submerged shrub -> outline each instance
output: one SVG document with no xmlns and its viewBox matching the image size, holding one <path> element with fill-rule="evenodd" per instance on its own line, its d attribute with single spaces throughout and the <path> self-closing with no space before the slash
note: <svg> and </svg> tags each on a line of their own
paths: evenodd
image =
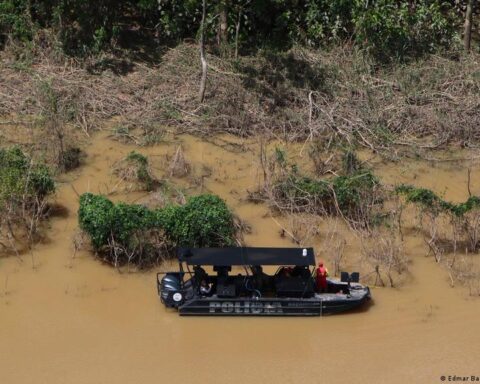
<svg viewBox="0 0 480 384">
<path fill-rule="evenodd" d="M 296 164 L 290 164 L 290 170 L 287 170 L 286 162 L 283 158 L 283 172 L 272 175 L 273 183 L 266 183 L 264 191 L 260 194 L 267 197 L 274 208 L 290 212 L 307 212 L 319 214 L 341 215 L 350 221 L 360 222 L 367 226 L 371 219 L 371 210 L 382 202 L 381 193 L 381 186 L 377 177 L 368 169 L 364 168 L 355 153 L 347 150 L 342 157 L 343 174 L 330 178 L 320 179 L 300 174 Z"/>
<path fill-rule="evenodd" d="M 98 249 L 108 244 L 108 240 L 111 233 L 114 214 L 113 215 L 114 204 L 104 196 L 96 195 L 90 193 L 86 193 L 80 196 L 80 205 L 78 215 L 80 227 L 83 231 L 87 232 L 90 237 L 93 247 Z"/>
<path fill-rule="evenodd" d="M 263 188 L 259 191 L 249 195 L 255 201 L 266 199 L 272 208 L 279 211 L 293 213 L 305 212 L 320 215 L 340 215 L 351 224 L 366 227 L 374 223 L 374 218 L 377 213 L 374 209 L 382 207 L 384 191 L 378 179 L 371 170 L 364 167 L 354 152 L 348 151 L 343 154 L 342 161 L 343 174 L 328 178 L 318 178 L 302 174 L 296 164 L 289 164 L 284 153 L 279 162 L 278 149 L 270 160 L 266 159 L 264 168 L 265 176 Z M 279 172 L 274 166 L 278 164 L 281 164 Z"/>
<path fill-rule="evenodd" d="M 412 203 L 416 204 L 422 208 L 437 214 L 443 212 L 449 213 L 454 215 L 460 217 L 473 210 L 480 208 L 480 197 L 476 196 L 470 196 L 465 202 L 456 204 L 444 200 L 432 191 L 424 188 L 417 188 L 411 185 L 401 184 L 394 189 L 396 193 L 405 197 L 406 202 Z"/>
<path fill-rule="evenodd" d="M 215 247 L 232 245 L 234 241 L 235 229 L 234 231 L 233 215 L 223 200 L 217 196 L 205 194 L 189 198 L 184 206 L 171 206 L 159 212 L 159 216 L 168 237 L 177 245 L 195 247 Z"/>
<path fill-rule="evenodd" d="M 153 190 L 158 184 L 158 182 L 152 174 L 149 167 L 149 162 L 147 157 L 137 152 L 132 151 L 122 160 L 115 166 L 114 173 L 123 179 L 135 182 L 140 184 L 144 190 L 149 191 Z"/>
<path fill-rule="evenodd" d="M 365 200 L 370 201 L 369 197 L 374 196 L 375 188 L 379 186 L 379 181 L 373 173 L 369 171 L 355 173 L 349 176 L 339 176 L 332 179 L 333 190 L 339 207 L 341 211 L 350 214 L 354 213 L 359 208 Z"/>
<path fill-rule="evenodd" d="M 9 149 L 0 149 L 0 205 L 8 202 L 41 200 L 49 194 L 53 192 L 55 188 L 54 182 L 49 170 L 46 166 L 39 164 L 33 164 L 29 158 L 17 147 L 13 147 Z"/>
<path fill-rule="evenodd" d="M 68 147 L 62 154 L 61 152 L 61 156 L 60 160 L 61 166 L 65 171 L 69 171 L 77 168 L 80 166 L 83 155 L 82 151 L 80 148 L 76 147 Z"/>
<path fill-rule="evenodd" d="M 49 169 L 45 165 L 35 164 L 17 146 L 7 149 L 0 149 L 0 247 L 6 248 L 7 243 L 17 252 L 17 245 L 12 240 L 24 240 L 29 245 L 35 240 L 41 218 L 45 217 L 46 197 L 55 191 L 55 185 Z M 3 241 L 5 237 L 9 241 Z"/>
<path fill-rule="evenodd" d="M 455 204 L 444 200 L 432 191 L 427 189 L 402 184 L 396 187 L 395 192 L 399 195 L 404 196 L 406 202 L 414 204 L 421 209 L 420 225 L 427 229 L 430 237 L 428 241 L 430 247 L 438 263 L 441 259 L 442 249 L 456 252 L 458 246 L 461 245 L 466 249 L 472 252 L 477 252 L 480 244 L 480 197 L 476 196 L 471 196 L 464 202 Z M 450 235 L 446 235 L 446 238 L 440 239 L 437 234 L 437 219 L 443 216 L 451 226 Z M 421 218 L 425 216 L 429 219 L 426 224 Z"/>
<path fill-rule="evenodd" d="M 369 202 L 376 203 L 370 199 L 375 196 L 375 189 L 380 185 L 378 180 L 370 171 L 367 171 L 347 176 L 339 176 L 328 179 L 314 179 L 306 176 L 290 175 L 286 178 L 278 182 L 274 186 L 274 194 L 278 200 L 282 202 L 287 209 L 293 209 L 299 211 L 312 211 L 318 213 L 327 213 L 331 214 L 340 213 L 349 217 L 354 218 L 359 214 L 363 204 Z"/>
<path fill-rule="evenodd" d="M 79 220 L 80 228 L 88 234 L 96 251 L 104 256 L 105 260 L 115 265 L 129 263 L 133 263 L 142 267 L 154 265 L 164 258 L 171 256 L 171 249 L 178 245 L 194 247 L 202 247 L 207 246 L 218 247 L 231 245 L 234 241 L 235 231 L 232 214 L 223 200 L 216 196 L 207 194 L 188 198 L 186 205 L 170 205 L 161 209 L 152 210 L 141 205 L 120 203 L 114 204 L 104 196 L 85 193 L 80 197 Z"/>
</svg>

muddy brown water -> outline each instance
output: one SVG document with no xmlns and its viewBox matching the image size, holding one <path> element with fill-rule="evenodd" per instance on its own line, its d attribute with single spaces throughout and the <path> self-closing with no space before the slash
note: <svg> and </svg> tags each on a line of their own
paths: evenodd
<svg viewBox="0 0 480 384">
<path fill-rule="evenodd" d="M 480 300 L 470 297 L 463 288 L 450 288 L 447 272 L 428 258 L 422 239 L 412 235 L 407 238 L 406 249 L 412 260 L 410 280 L 399 288 L 372 288 L 374 302 L 362 311 L 321 318 L 184 318 L 162 307 L 156 295 L 155 270 L 144 273 L 120 273 L 96 260 L 85 250 L 72 257 L 72 239 L 77 227 L 78 192 L 112 192 L 115 200 L 139 201 L 146 196 L 139 192 L 125 193 L 125 185 L 111 175 L 110 166 L 134 148 L 111 140 L 104 133 L 98 135 L 87 148 L 87 163 L 79 170 L 62 177 L 57 196 L 57 202 L 67 208 L 68 215 L 51 219 L 47 240 L 19 260 L 15 257 L 0 258 L 0 383 L 7 383 L 189 383 L 249 383 L 254 382 L 303 383 L 336 382 L 377 383 L 439 383 L 441 375 L 480 376 L 480 334 L 478 330 Z M 249 151 L 235 153 L 192 137 L 185 136 L 150 148 L 135 149 L 149 155 L 158 171 L 163 167 L 165 153 L 173 154 L 180 141 L 187 157 L 197 168 L 198 175 L 211 173 L 199 187 L 221 195 L 236 212 L 252 226 L 252 232 L 245 239 L 249 245 L 292 246 L 291 240 L 278 236 L 282 218 L 272 219 L 266 207 L 245 202 L 246 189 L 254 189 L 259 178 L 257 152 Z M 410 181 L 446 194 L 446 198 L 460 202 L 467 196 L 465 164 L 409 162 L 374 165 L 386 182 Z M 475 166 L 472 176 L 472 192 L 480 194 L 480 169 Z M 347 247 L 347 254 L 354 256 L 358 249 Z M 320 248 L 321 236 L 314 245 Z"/>
</svg>

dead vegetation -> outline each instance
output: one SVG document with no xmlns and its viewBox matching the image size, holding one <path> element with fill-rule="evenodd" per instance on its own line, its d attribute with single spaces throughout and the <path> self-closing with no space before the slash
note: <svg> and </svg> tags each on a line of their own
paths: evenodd
<svg viewBox="0 0 480 384">
<path fill-rule="evenodd" d="M 445 267 L 449 274 L 452 286 L 457 284 L 469 287 L 470 293 L 476 295 L 480 293 L 480 272 L 478 259 L 480 228 L 480 198 L 470 194 L 470 184 L 466 188 L 469 192 L 469 197 L 465 202 L 453 203 L 445 200 L 428 189 L 416 188 L 412 186 L 401 185 L 396 188 L 397 193 L 403 195 L 406 203 L 413 204 L 416 210 L 417 224 L 428 250 L 428 255 L 432 255 L 437 263 Z"/>
<path fill-rule="evenodd" d="M 409 261 L 405 254 L 403 247 L 403 243 L 396 232 L 381 229 L 368 233 L 364 233 L 361 239 L 362 249 L 362 259 L 370 268 L 370 272 L 367 276 L 373 281 L 374 278 L 374 285 L 386 286 L 386 280 L 390 287 L 395 287 L 400 284 L 405 277 L 408 270 L 408 265 Z"/>
<path fill-rule="evenodd" d="M 337 225 L 335 225 L 329 229 L 324 238 L 321 245 L 320 253 L 327 256 L 333 265 L 333 276 L 339 276 L 341 272 L 345 270 L 344 268 L 346 260 L 345 249 L 347 242 L 344 236 L 341 235 L 338 230 Z"/>
<path fill-rule="evenodd" d="M 471 296 L 480 296 L 480 267 L 478 258 L 478 254 L 473 254 L 468 252 L 460 253 L 460 252 L 448 255 L 446 259 L 443 260 L 450 277 L 452 286 L 459 285 L 467 288 Z"/>
<path fill-rule="evenodd" d="M 169 162 L 168 173 L 170 177 L 174 177 L 181 178 L 186 176 L 190 173 L 191 169 L 191 165 L 187 160 L 181 145 L 179 145 L 176 150 L 175 153 L 171 159 L 166 158 Z"/>
<path fill-rule="evenodd" d="M 87 133 L 102 121 L 115 116 L 119 118 L 119 135 L 134 138 L 142 146 L 158 140 L 166 129 L 199 134 L 226 132 L 241 136 L 262 135 L 285 138 L 290 141 L 321 139 L 326 141 L 337 140 L 351 144 L 355 143 L 380 152 L 392 147 L 434 148 L 450 143 L 473 147 L 480 141 L 478 109 L 480 105 L 480 77 L 478 73 L 478 56 L 473 54 L 459 58 L 431 56 L 399 67 L 379 69 L 350 49 L 335 48 L 329 51 L 316 52 L 297 48 L 285 53 L 260 52 L 255 56 L 231 60 L 208 55 L 208 82 L 204 103 L 197 102 L 200 70 L 196 45 L 184 44 L 164 52 L 161 63 L 155 66 L 133 63 L 130 71 L 121 76 L 110 70 L 91 72 L 89 62 L 79 63 L 73 59 L 38 54 L 23 68 L 17 61 L 9 60 L 8 51 L 4 52 L 0 73 L 3 83 L 0 100 L 0 114 L 39 115 L 43 109 L 38 93 L 44 78 L 58 98 L 58 105 L 67 123 L 80 127 Z"/>
</svg>

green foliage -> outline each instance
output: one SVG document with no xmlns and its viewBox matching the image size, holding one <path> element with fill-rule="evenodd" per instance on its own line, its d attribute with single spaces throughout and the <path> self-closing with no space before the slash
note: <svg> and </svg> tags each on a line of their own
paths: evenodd
<svg viewBox="0 0 480 384">
<path fill-rule="evenodd" d="M 402 184 L 397 186 L 395 190 L 396 193 L 405 197 L 406 202 L 413 203 L 419 206 L 423 209 L 431 212 L 437 214 L 441 212 L 452 214 L 457 217 L 461 217 L 472 210 L 480 208 L 480 197 L 474 196 L 469 197 L 465 202 L 457 204 L 452 203 L 444 200 L 432 191 L 424 188 L 419 188 L 409 185 Z"/>
<path fill-rule="evenodd" d="M 13 147 L 8 149 L 0 149 L 0 211 L 5 203 L 13 203 L 41 201 L 49 194 L 53 193 L 55 189 L 54 182 L 49 170 L 46 166 L 32 164 L 30 159 L 17 147 Z"/>
<path fill-rule="evenodd" d="M 133 163 L 136 168 L 136 174 L 138 181 L 144 184 L 146 190 L 149 191 L 153 190 L 156 184 L 156 181 L 151 175 L 148 168 L 148 158 L 141 154 L 133 151 L 128 154 L 126 159 L 128 162 Z"/>
<path fill-rule="evenodd" d="M 199 21 L 201 18 L 201 1 L 197 0 L 158 0 L 158 7 L 160 15 L 159 20 L 159 25 L 166 39 L 171 40 L 175 40 L 184 37 L 191 37 L 193 31 L 194 35 L 199 28 Z M 212 10 L 208 13 L 213 13 L 213 8 Z"/>
<path fill-rule="evenodd" d="M 388 62 L 396 59 L 401 60 L 436 51 L 440 48 L 448 47 L 455 37 L 455 26 L 452 6 L 437 0 L 423 0 L 412 2 L 400 2 L 393 0 L 374 0 L 366 7 L 364 1 L 357 0 L 352 2 L 354 4 L 353 17 L 355 25 L 355 40 L 377 59 L 382 62 Z"/>
<path fill-rule="evenodd" d="M 351 218 L 355 218 L 358 214 L 364 204 L 371 202 L 375 195 L 375 190 L 380 184 L 375 175 L 370 170 L 361 170 L 361 172 L 357 172 L 350 175 L 337 176 L 329 179 L 322 179 L 318 180 L 295 173 L 290 173 L 287 177 L 277 181 L 274 187 L 275 196 L 282 202 L 288 202 L 293 205 L 293 208 L 299 210 L 313 210 L 319 212 L 324 211 L 331 214 L 338 213 L 338 209 L 344 215 Z M 373 201 L 373 203 L 378 203 L 378 201 Z"/>
<path fill-rule="evenodd" d="M 140 165 L 148 166 L 148 158 L 145 156 L 141 154 L 134 151 L 133 151 L 129 153 L 127 157 L 127 160 L 131 161 L 136 162 Z"/>
<path fill-rule="evenodd" d="M 254 0 L 247 2 L 240 0 L 207 1 L 206 36 L 211 43 L 215 43 L 219 26 L 219 11 L 225 4 L 227 11 L 227 28 L 229 44 L 236 38 L 236 26 L 240 19 L 239 39 L 244 51 L 268 47 L 278 49 L 288 48 L 294 43 L 317 47 L 344 40 L 353 40 L 382 62 L 406 58 L 433 51 L 452 44 L 461 23 L 461 17 L 454 13 L 455 7 L 449 2 L 438 0 L 399 1 L 395 0 Z M 94 53 L 119 47 L 136 49 L 134 45 L 143 45 L 147 42 L 175 43 L 187 38 L 197 38 L 201 16 L 202 0 L 99 0 L 94 2 L 86 0 L 51 0 L 47 1 L 3 0 L 0 4 L 0 34 L 13 36 L 23 40 L 31 39 L 36 25 L 55 29 L 67 53 L 76 54 Z"/>
<path fill-rule="evenodd" d="M 80 228 L 89 235 L 93 246 L 98 249 L 108 244 L 108 240 L 112 233 L 114 216 L 114 204 L 109 200 L 103 196 L 97 196 L 90 193 L 86 193 L 80 196 L 80 205 L 78 213 Z"/>
<path fill-rule="evenodd" d="M 123 249 L 125 253 L 138 253 L 146 249 L 154 250 L 153 244 L 149 244 L 148 238 L 138 237 L 139 233 L 153 231 L 163 238 L 168 248 L 178 245 L 196 247 L 213 246 L 225 246 L 233 244 L 235 232 L 233 221 L 233 216 L 223 200 L 216 196 L 210 195 L 202 195 L 189 198 L 185 205 L 170 205 L 162 209 L 152 210 L 140 205 L 131 205 L 123 203 L 115 204 L 103 196 L 86 193 L 80 197 L 79 220 L 80 228 L 88 234 L 95 249 L 108 255 L 113 253 L 112 244 L 115 243 Z"/>
<path fill-rule="evenodd" d="M 33 35 L 33 26 L 28 14 L 28 1 L 24 0 L 4 0 L 0 2 L 0 48 L 9 34 L 14 38 L 22 41 L 26 41 L 31 39 Z"/>
<path fill-rule="evenodd" d="M 363 0 L 253 0 L 246 7 L 242 1 L 231 0 L 230 4 L 229 23 L 230 39 L 233 39 L 237 20 L 238 10 L 242 9 L 243 16 L 241 34 L 241 39 L 245 42 L 245 46 L 287 48 L 294 42 L 315 47 L 324 46 L 328 43 L 352 38 L 382 63 L 435 51 L 452 43 L 461 20 L 454 12 L 454 6 L 441 0 L 420 0 L 411 2 L 391 0 L 373 0 L 367 2 Z M 171 1 L 161 0 L 161 25 L 169 36 L 187 37 L 188 31 L 197 30 L 201 4 L 200 0 L 180 1 Z M 209 5 L 207 20 L 213 20 L 218 11 L 214 3 Z M 216 30 L 216 21 L 211 21 L 208 30 Z"/>
<path fill-rule="evenodd" d="M 159 221 L 163 223 L 167 235 L 175 244 L 184 246 L 197 247 L 215 247 L 232 245 L 234 242 L 234 236 L 235 232 L 232 214 L 223 200 L 216 196 L 207 194 L 193 197 L 190 197 L 185 205 L 177 206 L 171 206 L 159 213 Z"/>
<path fill-rule="evenodd" d="M 42 199 L 48 195 L 54 192 L 55 188 L 55 184 L 51 174 L 50 169 L 45 165 L 41 164 L 33 167 L 31 173 L 27 182 L 27 185 L 31 186 L 31 193 L 35 195 L 37 198 Z"/>
<path fill-rule="evenodd" d="M 287 158 L 285 150 L 278 147 L 275 147 L 275 160 L 278 165 L 283 168 L 286 167 L 287 163 Z"/>
<path fill-rule="evenodd" d="M 363 199 L 366 199 L 368 194 L 373 194 L 375 188 L 379 185 L 379 181 L 373 173 L 369 171 L 365 171 L 347 176 L 339 176 L 332 179 L 332 184 L 340 210 L 343 212 L 354 212 L 361 204 Z"/>
<path fill-rule="evenodd" d="M 343 174 L 327 179 L 317 179 L 302 175 L 295 163 L 290 165 L 291 169 L 288 173 L 281 173 L 273 185 L 273 194 L 288 210 L 313 211 L 318 213 L 341 214 L 351 219 L 356 219 L 360 216 L 366 217 L 367 205 L 375 205 L 381 202 L 377 192 L 380 186 L 378 178 L 368 169 L 364 168 L 362 164 L 353 150 L 347 149 L 342 156 L 342 168 Z M 276 149 L 275 156 L 276 162 L 282 165 L 282 169 L 286 170 L 286 154 Z"/>
</svg>

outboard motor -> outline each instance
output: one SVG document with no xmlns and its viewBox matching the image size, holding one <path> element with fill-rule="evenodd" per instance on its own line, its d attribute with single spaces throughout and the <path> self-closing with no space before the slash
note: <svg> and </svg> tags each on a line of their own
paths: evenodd
<svg viewBox="0 0 480 384">
<path fill-rule="evenodd" d="M 343 282 L 352 283 L 350 282 L 358 283 L 360 279 L 360 275 L 358 272 L 354 272 L 350 274 L 347 272 L 341 272 L 340 277 L 341 282 Z"/>
<path fill-rule="evenodd" d="M 177 308 L 185 302 L 185 293 L 182 287 L 182 273 L 176 272 L 169 272 L 161 279 L 159 292 L 161 300 L 165 305 L 166 307 L 173 308 Z"/>
<path fill-rule="evenodd" d="M 352 272 L 350 276 L 350 278 L 351 282 L 358 283 L 359 283 L 360 279 L 360 275 L 359 272 Z"/>
</svg>

